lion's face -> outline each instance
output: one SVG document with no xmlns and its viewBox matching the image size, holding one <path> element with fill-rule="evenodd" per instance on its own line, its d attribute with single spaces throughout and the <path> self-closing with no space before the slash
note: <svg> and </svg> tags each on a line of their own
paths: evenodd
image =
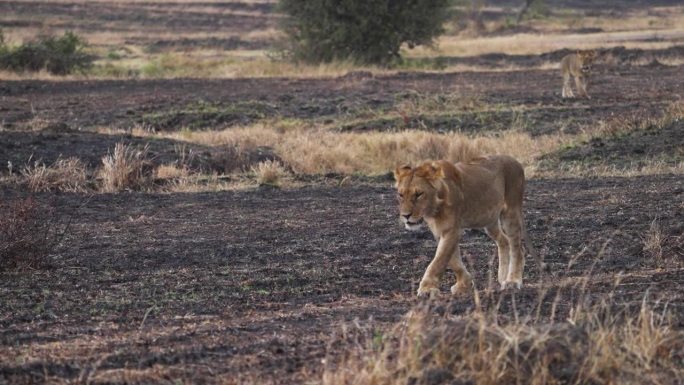
<svg viewBox="0 0 684 385">
<path fill-rule="evenodd" d="M 588 51 L 581 51 L 577 54 L 580 62 L 580 68 L 583 73 L 587 73 L 591 71 L 592 65 L 596 58 L 597 54 L 595 50 Z"/>
<path fill-rule="evenodd" d="M 401 166 L 395 170 L 395 176 L 399 205 L 400 218 L 406 229 L 414 231 L 419 229 L 425 218 L 434 216 L 437 212 L 439 199 L 436 185 L 439 178 L 439 169 L 429 164 L 424 164 L 414 169 L 409 166 Z"/>
</svg>

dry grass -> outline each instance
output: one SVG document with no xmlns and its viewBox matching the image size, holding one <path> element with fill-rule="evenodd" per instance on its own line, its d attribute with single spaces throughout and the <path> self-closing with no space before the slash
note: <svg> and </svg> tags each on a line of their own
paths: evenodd
<svg viewBox="0 0 684 385">
<path fill-rule="evenodd" d="M 305 124 L 279 126 L 277 122 L 263 122 L 250 126 L 233 128 L 222 131 L 206 131 L 185 133 L 182 138 L 177 134 L 170 134 L 172 138 L 208 145 L 221 145 L 248 150 L 261 146 L 271 147 L 286 167 L 299 174 L 323 174 L 331 172 L 345 174 L 360 173 L 368 175 L 386 174 L 400 163 L 415 163 L 429 159 L 448 159 L 452 161 L 467 161 L 483 154 L 510 154 L 528 166 L 528 171 L 532 172 L 535 158 L 542 154 L 556 149 L 568 139 L 562 135 L 544 136 L 533 138 L 527 134 L 514 130 L 478 137 L 471 137 L 458 133 L 443 134 L 419 131 L 352 133 L 339 133 Z"/>
<path fill-rule="evenodd" d="M 474 288 L 473 295 L 474 308 L 465 312 L 450 310 L 448 302 L 430 301 L 414 306 L 395 327 L 378 329 L 371 323 L 362 325 L 357 321 L 342 328 L 330 341 L 331 352 L 345 352 L 341 355 L 331 354 L 326 358 L 322 381 L 323 385 L 460 384 L 487 385 L 510 384 L 524 385 L 559 384 L 652 384 L 675 385 L 684 380 L 684 332 L 678 325 L 677 311 L 644 293 L 641 302 L 622 302 L 620 292 L 621 274 L 605 284 L 613 289 L 599 293 L 591 292 L 587 283 L 601 278 L 595 276 L 594 269 L 610 242 L 608 237 L 581 277 L 568 275 L 585 252 L 581 251 L 569 258 L 565 271 L 546 278 L 543 268 L 533 290 L 537 293 L 533 306 L 523 306 L 525 293 L 501 292 L 491 290 L 494 278 L 490 273 L 485 289 Z M 543 255 L 539 255 L 537 263 L 542 264 Z"/>
<path fill-rule="evenodd" d="M 638 110 L 628 114 L 615 116 L 605 120 L 600 120 L 594 124 L 584 127 L 578 139 L 586 141 L 599 137 L 615 137 L 629 132 L 651 128 L 660 128 L 668 126 L 680 120 L 684 119 L 684 102 L 680 101 L 675 101 L 668 104 L 660 113 L 654 114 L 649 114 Z"/>
<path fill-rule="evenodd" d="M 621 46 L 632 49 L 659 49 L 666 48 L 676 45 L 676 41 L 684 35 L 684 30 L 679 28 L 665 31 L 650 29 L 635 31 L 606 32 L 587 34 L 562 33 L 534 34 L 527 33 L 499 36 L 464 38 L 460 36 L 443 36 L 438 39 L 438 50 L 420 47 L 406 52 L 407 57 L 422 58 L 440 56 L 454 56 L 458 57 L 477 56 L 485 54 L 498 53 L 513 55 L 535 55 L 564 48 L 581 49 L 607 48 Z"/>
<path fill-rule="evenodd" d="M 125 190 L 135 190 L 145 187 L 149 182 L 149 173 L 148 148 L 136 149 L 129 145 L 122 143 L 117 143 L 113 152 L 102 158 L 103 165 L 98 174 L 102 180 L 102 190 L 106 192 L 117 192 Z"/>
<path fill-rule="evenodd" d="M 538 171 L 536 176 L 543 177 L 583 177 L 587 178 L 604 177 L 633 177 L 666 174 L 684 175 L 684 161 L 673 164 L 660 159 L 650 159 L 637 162 L 631 165 L 625 165 L 585 164 L 578 164 L 564 165 L 557 170 L 549 171 Z"/>
<path fill-rule="evenodd" d="M 80 159 L 72 157 L 65 159 L 59 159 L 53 164 L 47 167 L 44 163 L 35 162 L 33 166 L 29 165 L 24 168 L 21 172 L 22 176 L 30 191 L 35 192 L 57 191 L 70 192 L 83 192 L 87 190 L 87 176 L 86 167 Z"/>
<path fill-rule="evenodd" d="M 284 178 L 287 177 L 288 173 L 285 167 L 277 160 L 266 160 L 252 167 L 251 171 L 255 174 L 257 182 L 260 185 L 279 186 Z"/>
<path fill-rule="evenodd" d="M 443 94 L 432 94 L 422 93 L 415 91 L 407 91 L 402 97 L 393 107 L 394 110 L 403 115 L 408 115 L 412 116 L 424 114 L 437 113 L 443 113 L 446 111 L 457 111 L 461 112 L 468 111 L 474 111 L 483 112 L 496 109 L 499 106 L 488 106 L 479 96 L 466 95 L 456 92 L 450 92 Z"/>
<path fill-rule="evenodd" d="M 190 53 L 170 53 L 153 56 L 145 60 L 137 60 L 119 63 L 128 69 L 141 73 L 141 77 L 154 78 L 173 78 L 182 77 L 205 78 L 253 78 L 276 77 L 305 78 L 319 78 L 343 76 L 349 72 L 362 70 L 371 72 L 375 74 L 388 74 L 394 72 L 378 67 L 360 67 L 349 61 L 337 61 L 315 65 L 297 64 L 269 58 L 266 52 L 260 51 L 233 51 L 225 52 L 203 51 L 194 51 Z"/>
<path fill-rule="evenodd" d="M 185 193 L 208 192 L 213 192 L 235 190 L 249 189 L 254 187 L 254 182 L 253 178 L 238 175 L 230 176 L 220 175 L 216 173 L 208 174 L 202 174 L 194 173 L 187 176 L 171 180 L 160 188 L 161 191 L 172 193 Z"/>
<path fill-rule="evenodd" d="M 335 343 L 350 344 L 350 353 L 339 362 L 329 365 L 323 376 L 323 385 L 354 385 L 467 383 L 479 385 L 518 384 L 677 384 L 684 374 L 680 361 L 684 340 L 684 332 L 672 325 L 667 316 L 655 311 L 644 301 L 638 314 L 633 318 L 612 315 L 606 306 L 597 306 L 579 320 L 553 323 L 527 323 L 519 321 L 501 321 L 477 311 L 461 316 L 437 315 L 437 309 L 427 306 L 415 308 L 393 329 L 385 335 L 376 335 L 369 341 L 360 339 L 347 329 L 342 332 Z"/>
<path fill-rule="evenodd" d="M 662 227 L 656 217 L 651 223 L 648 230 L 645 235 L 643 241 L 643 250 L 645 254 L 653 259 L 658 267 L 662 267 L 663 263 L 663 246 L 665 239 Z"/>
<path fill-rule="evenodd" d="M 175 179 L 188 177 L 190 172 L 187 167 L 179 166 L 175 164 L 165 164 L 157 167 L 154 171 L 154 178 L 164 180 L 171 179 Z"/>
</svg>

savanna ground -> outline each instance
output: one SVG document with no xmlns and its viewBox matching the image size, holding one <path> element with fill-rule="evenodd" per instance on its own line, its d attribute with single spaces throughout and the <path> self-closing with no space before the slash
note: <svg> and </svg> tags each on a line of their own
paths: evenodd
<svg viewBox="0 0 684 385">
<path fill-rule="evenodd" d="M 548 14 L 513 24 L 516 3 L 485 7 L 479 30 L 466 22 L 453 23 L 436 50 L 413 50 L 401 69 L 357 68 L 348 63 L 301 67 L 269 59 L 268 48 L 279 38 L 273 2 L 58 1 L 1 1 L 0 26 L 9 40 L 19 42 L 41 33 L 72 30 L 86 38 L 101 59 L 89 73 L 62 77 L 45 74 L 0 73 L 0 201 L 6 219 L 8 207 L 30 195 L 50 213 L 40 218 L 62 236 L 45 260 L 0 272 L 0 383 L 351 383 L 374 371 L 382 379 L 381 358 L 368 359 L 397 337 L 391 330 L 410 311 L 422 311 L 457 322 L 481 315 L 540 330 L 575 326 L 600 307 L 618 325 L 651 311 L 647 329 L 616 348 L 627 358 L 592 374 L 594 383 L 681 383 L 684 379 L 684 118 L 684 9 L 676 1 L 616 2 L 609 7 L 586 1 L 550 1 Z M 542 260 L 528 258 L 522 291 L 497 293 L 491 275 L 494 244 L 479 231 L 467 231 L 461 249 L 476 282 L 477 298 L 453 298 L 447 295 L 452 275 L 443 282 L 443 297 L 428 301 L 415 298 L 416 286 L 437 245 L 428 233 L 407 234 L 398 223 L 390 171 L 397 163 L 432 158 L 459 160 L 489 152 L 513 154 L 524 163 L 529 179 L 524 209 L 529 235 Z M 590 84 L 591 100 L 561 100 L 557 63 L 564 54 L 578 48 L 600 48 L 601 55 Z M 418 365 L 404 370 L 407 384 L 470 383 L 450 373 Z M 117 184 L 112 178 L 117 143 L 139 173 Z M 646 370 L 638 375 L 618 366 L 645 364 Z M 350 328 L 367 337 L 350 338 Z"/>
</svg>

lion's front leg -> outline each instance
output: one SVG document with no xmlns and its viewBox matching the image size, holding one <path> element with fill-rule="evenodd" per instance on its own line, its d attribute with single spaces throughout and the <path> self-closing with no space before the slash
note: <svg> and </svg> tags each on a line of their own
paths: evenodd
<svg viewBox="0 0 684 385">
<path fill-rule="evenodd" d="M 458 243 L 460 240 L 459 232 L 453 231 L 443 235 L 440 238 L 435 256 L 427 268 L 420 283 L 418 291 L 418 296 L 430 295 L 431 296 L 439 293 L 439 283 L 454 253 L 458 252 Z"/>
</svg>

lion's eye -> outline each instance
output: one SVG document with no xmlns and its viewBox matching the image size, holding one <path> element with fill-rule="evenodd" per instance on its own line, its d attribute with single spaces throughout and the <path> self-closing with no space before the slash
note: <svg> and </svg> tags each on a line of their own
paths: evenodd
<svg viewBox="0 0 684 385">
<path fill-rule="evenodd" d="M 417 199 L 420 198 L 423 194 L 423 192 L 418 192 L 415 194 L 415 198 Z"/>
<path fill-rule="evenodd" d="M 398 197 L 399 199 L 403 199 L 403 194 L 399 193 L 398 192 Z"/>
</svg>

